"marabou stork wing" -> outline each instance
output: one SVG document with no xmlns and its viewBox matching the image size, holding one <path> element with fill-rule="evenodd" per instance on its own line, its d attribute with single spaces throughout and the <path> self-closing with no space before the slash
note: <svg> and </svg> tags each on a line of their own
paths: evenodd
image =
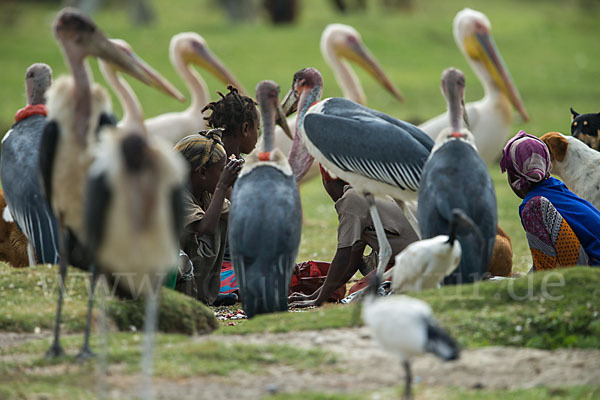
<svg viewBox="0 0 600 400">
<path fill-rule="evenodd" d="M 42 135 L 40 143 L 39 158 L 40 176 L 44 193 L 47 201 L 51 206 L 52 190 L 52 179 L 54 162 L 59 135 L 59 124 L 55 121 L 51 120 L 46 123 Z"/>
<path fill-rule="evenodd" d="M 46 122 L 46 117 L 39 115 L 34 115 L 16 123 L 3 139 L 0 166 L 0 173 L 6 201 L 15 222 L 33 246 L 39 263 L 58 263 L 58 244 L 59 236 L 57 223 L 51 208 L 44 195 L 39 177 L 40 166 L 40 143 Z"/>
<path fill-rule="evenodd" d="M 362 175 L 368 178 L 394 186 L 404 190 L 418 191 L 423 166 L 429 155 L 433 142 L 427 135 L 411 125 L 343 99 L 327 99 L 321 113 L 310 113 L 305 116 L 304 127 L 306 138 L 330 162 L 342 170 Z"/>
<path fill-rule="evenodd" d="M 93 170 L 87 182 L 86 191 L 85 222 L 87 238 L 87 247 L 91 254 L 95 254 L 102 242 L 105 229 L 106 217 L 112 195 L 111 190 L 108 184 L 105 172 L 100 172 L 94 173 Z"/>
</svg>

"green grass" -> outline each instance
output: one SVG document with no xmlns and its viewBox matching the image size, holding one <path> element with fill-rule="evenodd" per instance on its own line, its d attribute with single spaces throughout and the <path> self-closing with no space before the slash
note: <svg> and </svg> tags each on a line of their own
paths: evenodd
<svg viewBox="0 0 600 400">
<path fill-rule="evenodd" d="M 133 26 L 120 2 L 112 2 L 94 16 L 95 20 L 109 36 L 126 38 L 140 55 L 185 93 L 183 84 L 168 61 L 167 50 L 171 36 L 182 31 L 196 31 L 206 39 L 212 49 L 252 94 L 256 83 L 263 79 L 273 79 L 287 91 L 294 72 L 304 66 L 314 66 L 324 74 L 324 97 L 341 95 L 330 70 L 322 59 L 319 48 L 320 35 L 326 25 L 333 22 L 350 24 L 360 32 L 365 43 L 406 98 L 405 103 L 398 103 L 363 71 L 357 71 L 371 107 L 403 119 L 425 120 L 442 112 L 446 108 L 438 86 L 442 69 L 452 65 L 463 69 L 467 79 L 467 102 L 482 98 L 482 88 L 454 42 L 452 35 L 452 21 L 457 11 L 468 6 L 486 13 L 490 20 L 495 41 L 521 94 L 531 119 L 527 124 L 514 115 L 513 131 L 523 128 L 538 136 L 552 129 L 568 133 L 570 124 L 570 105 L 580 112 L 597 112 L 597 66 L 600 60 L 600 47 L 595 33 L 600 7 L 583 6 L 580 0 L 551 1 L 483 0 L 472 2 L 461 0 L 414 1 L 415 7 L 408 12 L 388 12 L 375 2 L 363 13 L 336 14 L 326 1 L 301 1 L 300 17 L 295 25 L 276 27 L 265 23 L 229 24 L 213 0 L 153 0 L 158 19 L 156 24 L 149 27 Z M 0 50 L 2 54 L 0 81 L 3 95 L 0 99 L 0 132 L 6 131 L 12 123 L 14 112 L 24 104 L 24 71 L 30 63 L 42 61 L 52 65 L 55 77 L 67 71 L 59 49 L 52 36 L 50 25 L 59 7 L 52 2 L 10 2 L 0 4 Z M 316 180 L 302 188 L 305 219 L 299 260 L 314 259 L 331 260 L 335 249 L 335 231 L 337 224 L 333 205 Z M 517 212 L 518 200 L 510 190 L 498 167 L 489 169 L 496 185 L 500 224 L 512 238 L 514 249 L 514 269 L 523 272 L 529 268 L 531 259 Z M 147 116 L 184 109 L 182 105 L 134 81 L 132 86 L 142 101 Z M 224 86 L 213 77 L 203 73 L 215 100 L 215 90 L 224 90 Z M 95 61 L 91 61 L 96 80 L 103 83 Z M 118 102 L 113 98 L 116 115 L 122 114 Z"/>
<path fill-rule="evenodd" d="M 38 266 L 22 269 L 14 269 L 4 263 L 0 263 L 0 327 L 0 331 L 33 332 L 35 328 L 50 329 L 54 327 L 54 318 L 59 290 L 57 284 L 57 267 Z M 159 330 L 165 332 L 176 332 L 190 334 L 206 333 L 217 328 L 217 323 L 212 311 L 196 300 L 173 291 L 162 288 L 159 310 Z M 67 332 L 83 332 L 87 305 L 89 281 L 86 275 L 70 268 L 65 284 L 66 294 L 62 317 L 62 327 Z M 110 298 L 106 304 L 107 315 L 113 325 L 122 330 L 129 330 L 133 327 L 142 329 L 144 308 L 143 300 L 121 300 Z M 97 311 L 94 318 L 98 317 Z"/>
<path fill-rule="evenodd" d="M 408 294 L 422 299 L 430 304 L 437 319 L 459 342 L 464 347 L 476 347 L 494 345 L 522 346 L 549 349 L 563 347 L 600 348 L 600 269 L 579 267 L 548 273 L 536 273 L 516 280 L 494 281 L 451 287 Z M 348 327 L 353 325 L 354 307 L 336 305 L 305 312 L 259 316 L 238 325 L 220 330 L 226 334 L 243 334 L 265 332 L 290 332 L 301 330 Z"/>
</svg>

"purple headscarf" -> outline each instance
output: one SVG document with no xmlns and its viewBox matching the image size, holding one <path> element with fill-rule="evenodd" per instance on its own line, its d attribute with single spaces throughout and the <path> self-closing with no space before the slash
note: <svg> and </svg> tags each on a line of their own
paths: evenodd
<svg viewBox="0 0 600 400">
<path fill-rule="evenodd" d="M 507 171 L 517 179 L 510 181 L 511 186 L 517 189 L 526 189 L 534 183 L 541 182 L 549 177 L 550 161 L 550 155 L 547 146 L 540 139 L 521 130 L 516 136 L 509 140 L 503 150 L 500 165 L 503 172 Z"/>
</svg>

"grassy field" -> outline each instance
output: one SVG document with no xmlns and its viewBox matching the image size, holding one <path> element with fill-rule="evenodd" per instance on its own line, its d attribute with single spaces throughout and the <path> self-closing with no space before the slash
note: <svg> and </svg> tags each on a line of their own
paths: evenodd
<svg viewBox="0 0 600 400">
<path fill-rule="evenodd" d="M 326 1 L 308 0 L 301 2 L 300 18 L 295 25 L 275 27 L 263 22 L 232 26 L 211 0 L 154 1 L 157 23 L 149 27 L 132 27 L 124 6 L 112 1 L 93 18 L 109 36 L 127 39 L 136 52 L 185 93 L 185 88 L 168 61 L 167 49 L 171 36 L 182 31 L 197 31 L 252 95 L 258 81 L 273 78 L 287 91 L 295 71 L 308 65 L 318 68 L 324 76 L 324 97 L 342 95 L 319 52 L 319 38 L 328 23 L 337 22 L 353 25 L 407 101 L 398 103 L 363 72 L 357 70 L 371 107 L 403 119 L 421 122 L 442 112 L 446 106 L 438 88 L 441 71 L 450 65 L 462 68 L 467 78 L 467 102 L 481 98 L 483 90 L 454 42 L 451 31 L 455 13 L 466 6 L 485 12 L 491 21 L 493 36 L 525 103 L 531 121 L 525 124 L 515 116 L 512 127 L 538 135 L 553 130 L 569 133 L 570 105 L 580 112 L 598 112 L 600 44 L 596 29 L 600 8 L 578 0 L 477 0 L 470 1 L 448 0 L 415 1 L 413 10 L 392 13 L 373 1 L 364 14 L 336 14 Z M 564 273 L 566 286 L 549 289 L 552 296 L 565 296 L 564 300 L 544 302 L 540 294 L 545 276 L 526 277 L 514 282 L 486 282 L 461 289 L 447 288 L 418 295 L 429 302 L 443 323 L 465 347 L 508 345 L 541 348 L 600 348 L 598 271 L 576 268 Z M 49 27 L 58 8 L 53 2 L 0 2 L 0 89 L 0 133 L 9 130 L 15 111 L 24 105 L 23 71 L 33 62 L 50 63 L 56 77 L 67 70 Z M 277 345 L 220 347 L 217 343 L 191 344 L 186 336 L 162 333 L 159 337 L 157 375 L 184 381 L 185 377 L 172 371 L 188 362 L 198 374 L 216 375 L 237 370 L 252 374 L 266 365 L 282 365 L 296 372 L 335 362 L 330 354 Z M 41 392 L 49 398 L 95 398 L 91 365 L 70 368 L 71 357 L 50 365 L 40 357 L 49 342 L 41 340 L 0 353 L 0 398 L 37 398 Z M 32 332 L 37 327 L 47 331 L 52 325 L 55 296 L 40 298 L 40 279 L 51 281 L 55 271 L 40 267 L 15 273 L 2 264 L 0 274 L 0 331 Z M 335 252 L 337 219 L 333 206 L 317 179 L 302 187 L 304 222 L 299 260 L 313 259 L 330 260 Z M 351 325 L 351 307 L 328 306 L 316 311 L 262 317 L 233 326 L 221 325 L 220 334 L 244 334 L 344 327 Z M 512 238 L 514 253 L 514 271 L 526 272 L 532 262 L 517 213 L 518 202 L 496 165 L 489 170 L 497 188 L 499 222 Z M 427 394 L 426 398 L 544 399 L 548 398 L 589 399 L 598 397 L 598 387 L 577 387 L 566 389 L 540 388 L 512 391 L 476 391 L 456 389 L 449 392 Z M 161 307 L 162 329 L 190 334 L 199 332 L 212 323 L 205 313 L 177 294 L 169 294 Z M 111 335 L 109 363 L 121 366 L 127 376 L 139 361 L 139 333 L 122 332 Z M 148 117 L 186 107 L 138 83 L 132 82 Z M 126 331 L 140 324 L 141 305 L 108 300 L 108 312 L 117 329 Z M 85 289 L 82 279 L 76 283 L 74 297 L 65 305 L 65 326 L 67 332 L 81 332 L 85 307 Z M 305 392 L 268 398 L 309 399 L 388 398 L 398 393 L 327 394 Z M 527 293 L 530 287 L 535 300 L 515 301 L 509 293 Z M 203 73 L 211 91 L 225 90 L 221 83 Z M 193 357 L 169 358 L 166 349 L 180 349 Z M 80 343 L 80 337 L 67 339 L 67 348 L 72 355 Z M 91 62 L 97 81 L 103 82 L 95 61 Z M 115 99 L 114 108 L 117 115 L 122 113 Z M 198 364 L 197 359 L 213 361 Z"/>
</svg>

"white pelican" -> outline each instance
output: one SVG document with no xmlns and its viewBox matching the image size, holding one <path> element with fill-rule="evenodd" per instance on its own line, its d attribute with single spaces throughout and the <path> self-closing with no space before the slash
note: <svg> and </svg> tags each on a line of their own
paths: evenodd
<svg viewBox="0 0 600 400">
<path fill-rule="evenodd" d="M 515 107 L 525 121 L 529 119 L 523 103 L 495 44 L 491 35 L 491 25 L 487 17 L 482 13 L 466 7 L 455 16 L 453 29 L 455 41 L 484 87 L 484 96 L 481 100 L 466 104 L 466 111 L 469 123 L 469 128 L 475 137 L 475 143 L 482 158 L 488 165 L 497 161 L 504 145 L 511 135 L 511 129 L 512 115 L 511 104 Z M 435 140 L 444 127 L 449 127 L 448 114 L 444 113 L 418 126 Z"/>
<path fill-rule="evenodd" d="M 278 104 L 279 86 L 271 81 L 262 81 L 257 85 L 256 94 L 262 116 L 263 148 L 257 148 L 247 156 L 245 164 L 234 186 L 229 217 L 228 238 L 232 260 L 239 283 L 245 311 L 249 318 L 257 314 L 288 310 L 288 293 L 291 277 L 293 273 L 301 237 L 302 217 L 300 198 L 297 185 L 286 157 L 273 143 L 273 132 Z"/>
<path fill-rule="evenodd" d="M 295 73 L 292 88 L 284 100 L 285 111 L 298 107 L 295 137 L 289 158 L 295 176 L 300 180 L 315 158 L 328 172 L 350 183 L 354 188 L 363 192 L 369 205 L 379 244 L 379 260 L 378 269 L 382 273 L 391 255 L 391 249 L 378 214 L 373 195 L 391 196 L 399 203 L 417 234 L 418 225 L 414 216 L 404 202 L 416 200 L 423 166 L 433 146 L 433 140 L 417 127 L 343 98 L 330 98 L 319 102 L 323 83 L 321 75 L 316 69 L 306 68 Z"/>
<path fill-rule="evenodd" d="M 488 271 L 488 265 L 493 251 L 497 229 L 497 205 L 494 186 L 487 167 L 475 148 L 473 135 L 462 126 L 464 111 L 463 103 L 465 86 L 465 79 L 462 72 L 454 68 L 449 68 L 442 73 L 442 89 L 448 104 L 450 126 L 442 131 L 438 137 L 430 156 L 423 169 L 418 197 L 418 209 L 417 214 L 423 239 L 448 234 L 455 208 L 478 224 L 457 231 L 457 238 L 461 245 L 462 255 L 459 265 L 455 272 L 443 279 L 445 284 L 467 283 L 482 279 L 483 275 Z"/>
<path fill-rule="evenodd" d="M 321 52 L 324 59 L 331 68 L 344 97 L 362 105 L 366 105 L 366 97 L 359 80 L 348 61 L 352 61 L 369 73 L 378 82 L 399 101 L 403 101 L 403 97 L 389 79 L 375 58 L 364 44 L 358 31 L 351 26 L 337 23 L 328 25 L 322 33 L 320 44 Z M 291 138 L 280 128 L 275 129 L 275 147 L 280 149 L 285 154 L 289 154 L 292 144 Z M 300 182 L 305 182 L 319 175 L 318 165 L 314 164 Z M 295 126 L 296 115 L 288 119 L 288 126 Z M 261 138 L 256 146 L 261 147 Z"/>
<path fill-rule="evenodd" d="M 174 112 L 163 114 L 145 120 L 148 133 L 161 136 L 173 144 L 185 136 L 195 133 L 207 127 L 202 110 L 209 101 L 210 97 L 206 84 L 201 77 L 189 64 L 195 64 L 207 70 L 223 82 L 235 86 L 242 94 L 246 91 L 224 65 L 209 49 L 205 40 L 195 32 L 186 32 L 175 35 L 171 40 L 169 53 L 171 62 L 178 73 L 186 83 L 191 95 L 191 104 L 187 109 L 181 112 Z"/>
<path fill-rule="evenodd" d="M 121 105 L 123 112 L 122 118 L 116 125 L 125 130 L 135 129 L 144 123 L 142 107 L 135 93 L 129 84 L 123 78 L 118 75 L 119 67 L 102 59 L 98 59 L 101 73 L 108 84 L 113 90 L 117 96 Z M 174 97 L 181 101 L 185 100 L 184 96 L 166 80 L 159 75 L 147 65 L 146 66 L 150 72 L 155 75 L 162 83 L 165 89 Z M 130 45 L 122 39 L 110 39 L 112 43 L 131 55 L 133 57 L 138 58 L 133 52 Z"/>
</svg>

